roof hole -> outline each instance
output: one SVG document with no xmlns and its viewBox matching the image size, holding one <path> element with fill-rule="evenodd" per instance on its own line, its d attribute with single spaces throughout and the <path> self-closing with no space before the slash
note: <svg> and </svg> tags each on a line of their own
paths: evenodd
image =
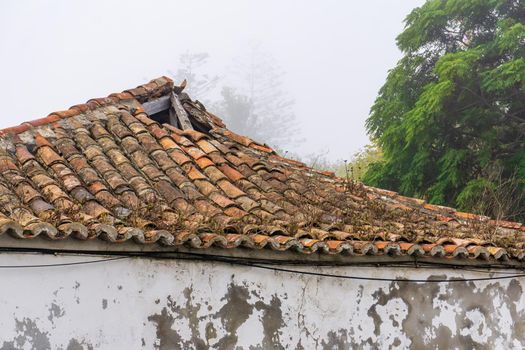
<svg viewBox="0 0 525 350">
<path fill-rule="evenodd" d="M 169 110 L 164 110 L 159 112 L 158 112 L 149 116 L 149 118 L 161 124 L 165 124 L 166 123 L 172 125 L 170 122 L 170 117 Z M 180 127 L 177 125 L 173 125 L 174 126 L 178 128 Z"/>
</svg>

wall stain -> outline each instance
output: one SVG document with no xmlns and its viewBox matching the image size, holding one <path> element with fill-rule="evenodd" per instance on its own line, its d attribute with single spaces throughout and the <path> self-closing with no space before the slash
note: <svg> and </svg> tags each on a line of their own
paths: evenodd
<svg viewBox="0 0 525 350">
<path fill-rule="evenodd" d="M 323 350 L 347 350 L 351 349 L 351 345 L 348 341 L 348 335 L 346 329 L 341 329 L 336 332 L 332 331 L 328 332 L 326 339 L 321 342 Z"/>
<path fill-rule="evenodd" d="M 184 318 L 188 320 L 189 326 L 191 333 L 191 341 L 196 349 L 209 349 L 207 342 L 201 338 L 199 328 L 199 320 L 198 313 L 201 307 L 200 303 L 195 303 L 192 295 L 193 291 L 193 287 L 191 286 L 184 289 L 183 294 L 186 301 L 184 307 L 180 307 L 172 297 L 168 295 L 168 305 L 172 313 L 176 314 L 178 319 Z"/>
<path fill-rule="evenodd" d="M 32 350 L 51 350 L 51 346 L 48 332 L 44 332 L 39 329 L 34 320 L 27 318 L 20 320 L 15 320 L 16 326 L 16 331 L 17 335 L 10 341 L 4 341 L 0 350 L 20 349 L 30 345 Z"/>
<path fill-rule="evenodd" d="M 498 283 L 487 284 L 482 288 L 477 288 L 473 282 L 449 284 L 442 288 L 436 283 L 414 284 L 402 282 L 391 282 L 387 289 L 380 288 L 372 295 L 376 301 L 368 310 L 368 314 L 374 321 L 374 334 L 379 335 L 382 322 L 377 312 L 377 306 L 384 306 L 392 299 L 401 299 L 408 309 L 408 313 L 405 319 L 401 321 L 402 329 L 410 340 L 410 349 L 432 348 L 439 349 L 491 349 L 495 347 L 497 339 L 502 339 L 506 342 L 511 343 L 513 339 L 521 339 L 521 343 L 524 344 L 523 332 L 518 336 L 518 332 L 523 331 L 525 324 L 525 311 L 517 312 L 516 305 L 522 293 L 521 287 L 517 281 L 512 280 L 507 289 Z M 494 303 L 486 301 L 492 300 L 496 295 L 503 299 L 501 304 L 507 306 L 515 323 L 511 338 L 498 327 L 492 327 L 490 337 L 486 333 L 486 324 L 495 325 L 499 323 L 500 315 Z M 436 302 L 447 303 L 454 309 L 456 327 L 452 330 L 442 324 L 436 325 L 432 322 L 439 317 L 442 311 L 442 307 L 436 307 Z M 485 322 L 485 326 L 482 324 L 475 328 L 473 322 L 469 317 L 469 312 L 476 312 L 482 315 Z M 487 337 L 486 341 L 477 341 L 475 335 Z M 428 278 L 445 278 L 441 275 Z"/>
<path fill-rule="evenodd" d="M 57 348 L 52 346 L 49 337 L 49 332 L 45 332 L 39 329 L 34 320 L 27 318 L 20 320 L 15 320 L 16 326 L 16 335 L 12 340 L 4 341 L 0 349 L 1 350 L 16 350 L 24 348 L 29 348 L 33 350 L 49 350 Z M 80 342 L 74 338 L 69 341 L 66 350 L 94 350 L 93 346 L 86 342 Z"/>
<path fill-rule="evenodd" d="M 80 342 L 77 340 L 73 338 L 74 339 L 71 339 L 66 349 L 67 350 L 92 350 L 94 349 L 92 345 L 84 342 Z"/>
<path fill-rule="evenodd" d="M 52 303 L 51 306 L 48 311 L 49 311 L 49 313 L 48 320 L 52 322 L 53 322 L 55 318 L 57 318 L 61 317 L 65 315 L 65 311 L 58 305 L 56 303 Z"/>
<path fill-rule="evenodd" d="M 268 304 L 261 303 L 254 305 L 248 302 L 251 294 L 246 286 L 237 285 L 232 281 L 228 286 L 227 292 L 220 300 L 225 302 L 219 310 L 215 313 L 199 317 L 198 313 L 201 308 L 201 304 L 195 302 L 193 295 L 193 287 L 189 287 L 184 290 L 185 305 L 181 307 L 171 296 L 167 296 L 167 304 L 160 313 L 149 316 L 148 320 L 156 324 L 156 332 L 157 340 L 156 349 L 160 350 L 193 348 L 199 350 L 214 348 L 227 349 L 236 349 L 238 338 L 237 331 L 241 325 L 246 322 L 256 306 L 263 311 L 263 327 L 265 331 L 265 338 L 268 344 L 278 342 L 279 330 L 284 324 L 280 309 L 281 301 L 276 297 Z M 217 331 L 212 322 L 208 321 L 205 330 L 205 339 L 202 339 L 199 328 L 200 322 L 213 319 L 219 320 L 226 334 L 212 344 L 209 343 L 217 337 Z M 184 340 L 178 332 L 173 327 L 177 319 L 184 319 L 188 321 L 191 336 L 190 340 Z"/>
<path fill-rule="evenodd" d="M 255 308 L 260 311 L 264 311 L 261 320 L 263 327 L 264 336 L 262 344 L 262 349 L 285 349 L 280 343 L 281 329 L 285 324 L 283 318 L 281 307 L 281 300 L 274 294 L 269 304 L 259 301 L 255 302 Z"/>
<path fill-rule="evenodd" d="M 356 285 L 355 310 L 326 333 L 320 333 L 316 326 L 304 321 L 313 311 L 305 306 L 300 293 L 295 300 L 300 309 L 289 315 L 288 302 L 283 303 L 282 294 L 273 294 L 269 300 L 262 297 L 261 286 L 234 283 L 233 278 L 229 283 L 226 292 L 221 299 L 220 309 L 211 308 L 212 301 L 197 302 L 196 293 L 192 285 L 184 289 L 182 302 L 171 296 L 166 297 L 166 305 L 158 314 L 150 315 L 147 319 L 157 325 L 155 349 L 238 349 L 239 329 L 257 310 L 258 320 L 263 332 L 261 344 L 257 344 L 249 349 L 279 349 L 292 348 L 294 342 L 296 350 L 312 348 L 328 350 L 361 348 L 378 349 L 388 348 L 477 349 L 492 349 L 502 344 L 515 345 L 517 340 L 525 345 L 525 311 L 522 307 L 523 301 L 523 288 L 517 280 L 501 283 L 476 284 L 472 282 L 448 284 L 428 283 L 414 284 L 401 281 L 381 285 L 374 289 L 367 289 L 366 296 L 362 285 Z M 504 311 L 509 314 L 513 323 L 511 327 L 498 327 Z M 189 325 L 184 334 L 189 331 L 191 337 L 181 336 L 180 325 L 178 319 Z M 297 332 L 288 334 L 284 327 L 295 327 Z M 444 278 L 444 275 L 432 275 L 429 279 Z M 357 315 L 363 319 L 357 323 L 352 318 Z M 308 282 L 301 291 L 304 299 Z M 297 316 L 297 324 L 292 323 Z"/>
<path fill-rule="evenodd" d="M 300 339 L 297 345 L 296 344 L 295 350 L 305 350 L 304 346 L 302 344 Z"/>
<path fill-rule="evenodd" d="M 167 298 L 167 306 L 162 309 L 161 313 L 149 316 L 148 321 L 156 323 L 157 331 L 156 331 L 158 343 L 157 349 L 163 350 L 166 349 L 181 349 L 194 348 L 200 350 L 209 349 L 208 339 L 204 340 L 200 337 L 199 324 L 202 319 L 198 317 L 198 313 L 201 307 L 200 303 L 194 303 L 194 299 L 192 295 L 193 291 L 192 287 L 186 287 L 183 293 L 185 300 L 185 304 L 183 307 L 178 304 L 170 294 Z M 173 327 L 176 319 L 185 319 L 188 321 L 191 334 L 191 339 L 185 341 Z"/>
<path fill-rule="evenodd" d="M 214 316 L 214 318 L 219 318 L 224 328 L 228 334 L 221 338 L 217 343 L 213 344 L 213 347 L 228 350 L 233 350 L 238 340 L 237 331 L 240 326 L 248 319 L 253 312 L 254 306 L 248 302 L 250 295 L 248 288 L 244 286 L 237 285 L 232 281 L 229 285 L 225 296 L 220 301 L 227 301 Z"/>
<path fill-rule="evenodd" d="M 17 348 L 15 346 L 14 341 L 5 341 L 0 349 L 1 350 L 17 350 Z"/>
<path fill-rule="evenodd" d="M 148 317 L 149 321 L 156 323 L 156 334 L 158 342 L 154 345 L 155 349 L 162 350 L 174 350 L 183 349 L 183 342 L 182 338 L 177 331 L 172 328 L 175 319 L 171 314 L 165 306 L 159 314 L 152 315 Z"/>
<path fill-rule="evenodd" d="M 208 322 L 206 325 L 205 332 L 206 340 L 209 345 L 209 340 L 216 338 L 217 336 L 217 332 L 212 322 Z"/>
</svg>

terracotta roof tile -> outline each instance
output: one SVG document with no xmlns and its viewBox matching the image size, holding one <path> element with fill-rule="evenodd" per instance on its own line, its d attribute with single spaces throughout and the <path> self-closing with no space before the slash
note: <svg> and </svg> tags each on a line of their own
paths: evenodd
<svg viewBox="0 0 525 350">
<path fill-rule="evenodd" d="M 182 135 L 189 137 L 191 139 L 195 142 L 202 141 L 200 140 L 205 139 L 209 137 L 205 134 L 195 130 L 184 130 L 182 133 Z"/>
<path fill-rule="evenodd" d="M 473 220 L 481 218 L 478 215 L 470 213 L 460 212 L 457 211 L 453 213 L 455 216 L 461 219 Z"/>
<path fill-rule="evenodd" d="M 226 177 L 220 170 L 213 166 L 211 166 L 204 169 L 204 172 L 212 182 L 216 183 L 221 180 L 226 178 Z"/>
<path fill-rule="evenodd" d="M 197 180 L 196 179 L 195 184 L 200 191 L 200 192 L 206 196 L 208 196 L 212 193 L 214 192 L 218 192 L 218 189 L 210 182 L 206 180 Z"/>
<path fill-rule="evenodd" d="M 217 182 L 217 185 L 226 193 L 229 198 L 237 198 L 237 197 L 245 195 L 245 193 L 239 189 L 237 187 L 227 180 L 221 180 Z"/>
<path fill-rule="evenodd" d="M 184 245 L 195 248 L 215 247 L 298 251 L 304 253 L 340 254 L 350 259 L 354 256 L 395 255 L 455 259 L 461 264 L 462 259 L 508 261 L 525 259 L 525 238 L 521 237 L 525 227 L 519 223 L 493 220 L 480 216 L 426 203 L 422 200 L 402 196 L 394 192 L 356 184 L 352 190 L 330 172 L 313 170 L 300 162 L 279 156 L 271 148 L 226 129 L 221 120 L 207 111 L 198 103 L 185 98 L 183 105 L 191 119 L 197 123 L 208 123 L 212 131 L 182 130 L 167 124 L 161 125 L 145 113 L 143 103 L 177 90 L 169 78 L 163 77 L 142 86 L 88 102 L 18 126 L 1 130 L 0 169 L 0 234 L 8 230 L 21 239 L 44 235 L 53 240 L 75 237 L 82 240 L 99 238 L 111 244 L 133 239 L 139 244 Z"/>
<path fill-rule="evenodd" d="M 248 214 L 244 211 L 236 207 L 228 207 L 228 208 L 224 210 L 224 213 L 229 216 L 232 217 L 237 218 L 241 218 L 247 215 Z"/>
<path fill-rule="evenodd" d="M 196 147 L 192 147 L 194 146 L 190 147 L 184 147 L 185 152 L 190 155 L 193 159 L 197 160 L 202 157 L 206 155 L 203 151 Z"/>
<path fill-rule="evenodd" d="M 236 182 L 244 178 L 244 176 L 239 172 L 227 164 L 223 164 L 218 167 L 231 181 Z"/>
<path fill-rule="evenodd" d="M 207 157 L 203 157 L 198 159 L 197 158 L 196 162 L 202 170 L 210 166 L 215 164 Z"/>
<path fill-rule="evenodd" d="M 174 151 L 168 154 L 170 155 L 170 156 L 178 165 L 183 166 L 183 165 L 188 163 L 191 162 L 191 159 L 183 153 L 178 151 Z"/>
<path fill-rule="evenodd" d="M 235 203 L 230 199 L 224 196 L 218 192 L 214 192 L 210 193 L 209 197 L 214 203 L 223 208 L 227 208 L 227 207 L 235 205 Z"/>
<path fill-rule="evenodd" d="M 169 151 L 174 149 L 181 150 L 180 146 L 170 137 L 162 137 L 159 142 L 165 150 Z"/>
<path fill-rule="evenodd" d="M 206 176 L 202 173 L 192 164 L 188 164 L 190 163 L 183 165 L 183 169 L 186 173 L 189 178 L 194 181 L 195 180 L 201 180 L 206 179 Z"/>
<path fill-rule="evenodd" d="M 6 128 L 5 128 L 0 131 L 2 135 L 15 134 L 19 134 L 29 130 L 30 126 L 26 124 L 22 124 L 22 125 Z"/>
<path fill-rule="evenodd" d="M 208 154 L 216 152 L 218 152 L 217 148 L 212 145 L 209 141 L 202 139 L 196 142 L 199 147 L 200 147 L 202 151 Z"/>
<path fill-rule="evenodd" d="M 254 143 L 250 144 L 250 147 L 259 151 L 265 152 L 267 153 L 271 153 L 275 152 L 271 148 Z"/>
</svg>

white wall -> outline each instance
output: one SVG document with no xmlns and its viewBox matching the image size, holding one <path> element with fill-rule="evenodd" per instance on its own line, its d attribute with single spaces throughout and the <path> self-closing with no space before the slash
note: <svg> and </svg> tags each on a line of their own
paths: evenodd
<svg viewBox="0 0 525 350">
<path fill-rule="evenodd" d="M 300 275 L 218 263 L 174 260 L 151 260 L 140 257 L 94 264 L 57 267 L 13 269 L 0 268 L 0 349 L 167 349 L 188 348 L 265 349 L 282 348 L 291 349 L 410 348 L 522 348 L 525 344 L 525 300 L 523 296 L 523 281 L 514 279 L 491 282 L 422 284 L 367 282 Z M 337 274 L 383 277 L 426 278 L 430 276 L 482 277 L 487 274 L 438 269 L 340 267 L 336 268 L 293 268 Z M 0 265 L 48 264 L 101 259 L 101 257 L 75 256 L 47 256 L 32 254 L 1 253 Z"/>
</svg>

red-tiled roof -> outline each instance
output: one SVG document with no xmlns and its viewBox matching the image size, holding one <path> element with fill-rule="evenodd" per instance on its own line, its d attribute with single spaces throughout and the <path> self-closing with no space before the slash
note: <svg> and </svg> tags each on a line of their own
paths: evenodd
<svg viewBox="0 0 525 350">
<path fill-rule="evenodd" d="M 52 240 L 73 239 L 81 245 L 83 240 L 100 239 L 112 244 L 132 240 L 139 244 L 156 243 L 176 247 L 183 245 L 196 248 L 210 247 L 291 250 L 309 254 L 314 253 L 356 255 L 394 255 L 456 257 L 491 260 L 523 260 L 525 242 L 522 224 L 511 222 L 494 222 L 486 218 L 430 204 L 389 191 L 372 188 L 336 177 L 332 173 L 314 170 L 297 161 L 278 156 L 270 147 L 230 131 L 219 118 L 206 111 L 201 104 L 179 95 L 190 120 L 209 126 L 210 131 L 206 133 L 158 124 L 144 112 L 143 103 L 171 93 L 175 87 L 170 79 L 162 77 L 142 86 L 103 98 L 95 99 L 49 116 L 0 131 L 0 234 L 7 233 L 21 239 L 43 236 Z"/>
</svg>

